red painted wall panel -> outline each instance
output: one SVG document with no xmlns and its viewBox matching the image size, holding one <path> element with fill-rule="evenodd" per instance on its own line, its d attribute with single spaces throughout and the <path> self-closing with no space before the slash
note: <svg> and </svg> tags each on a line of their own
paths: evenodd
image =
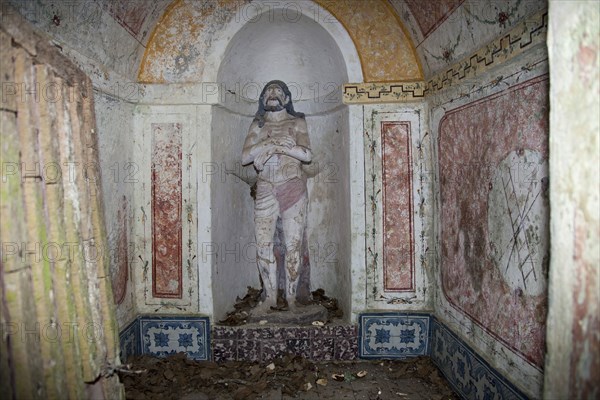
<svg viewBox="0 0 600 400">
<path fill-rule="evenodd" d="M 153 123 L 151 126 L 152 136 L 152 245 L 153 297 L 164 298 L 182 298 L 182 221 L 181 217 L 182 191 L 182 154 L 181 125 L 177 123 Z"/>
<path fill-rule="evenodd" d="M 402 121 L 385 121 L 381 123 L 382 147 L 383 204 L 383 215 L 384 233 L 383 238 L 384 260 L 384 291 L 415 291 L 414 275 L 412 224 L 412 183 L 410 122 Z"/>
</svg>

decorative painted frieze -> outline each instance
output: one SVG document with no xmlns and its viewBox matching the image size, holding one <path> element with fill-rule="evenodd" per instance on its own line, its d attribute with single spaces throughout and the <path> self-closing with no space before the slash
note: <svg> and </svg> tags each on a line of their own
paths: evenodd
<svg viewBox="0 0 600 400">
<path fill-rule="evenodd" d="M 427 81 L 423 95 L 427 96 L 456 84 L 467 78 L 472 78 L 510 60 L 537 45 L 545 42 L 548 28 L 548 12 L 542 12 L 526 19 L 516 27 L 504 35 L 491 42 L 470 56 L 455 64 Z"/>
<path fill-rule="evenodd" d="M 439 91 L 460 83 L 466 79 L 478 76 L 501 64 L 505 63 L 537 45 L 545 42 L 548 29 L 548 12 L 544 11 L 527 18 L 516 27 L 504 35 L 491 42 L 473 54 L 454 64 L 450 67 L 426 81 L 406 82 L 390 82 L 350 83 L 343 85 L 342 97 L 345 104 L 399 103 L 421 100 Z"/>
<path fill-rule="evenodd" d="M 346 104 L 385 103 L 404 102 L 419 100 L 424 98 L 424 93 L 426 86 L 425 82 L 420 81 L 414 82 L 378 83 L 351 83 L 343 85 L 343 102 Z"/>
</svg>

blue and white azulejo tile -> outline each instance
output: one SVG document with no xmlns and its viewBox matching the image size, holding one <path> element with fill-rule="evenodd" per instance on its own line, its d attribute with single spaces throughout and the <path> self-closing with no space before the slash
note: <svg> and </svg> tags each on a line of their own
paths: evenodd
<svg viewBox="0 0 600 400">
<path fill-rule="evenodd" d="M 429 327 L 429 315 L 386 313 L 376 313 L 374 314 L 362 314 L 359 318 L 360 331 L 359 336 L 360 349 L 358 354 L 362 358 L 402 358 L 428 355 Z"/>
<path fill-rule="evenodd" d="M 142 354 L 152 354 L 158 356 L 165 356 L 181 352 L 186 353 L 189 358 L 200 360 L 208 360 L 210 356 L 209 352 L 210 344 L 210 333 L 208 317 L 186 317 L 182 318 L 168 317 L 161 317 L 159 318 L 141 318 Z"/>
</svg>

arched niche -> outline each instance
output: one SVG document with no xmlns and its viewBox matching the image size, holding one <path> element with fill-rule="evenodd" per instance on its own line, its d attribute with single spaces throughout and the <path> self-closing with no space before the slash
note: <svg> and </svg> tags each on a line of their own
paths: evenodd
<svg viewBox="0 0 600 400">
<path fill-rule="evenodd" d="M 353 231 L 359 229 L 352 222 L 351 179 L 362 187 L 363 173 L 351 167 L 357 160 L 349 155 L 362 152 L 362 135 L 350 134 L 363 127 L 351 126 L 362 121 L 357 109 L 352 110 L 341 102 L 341 84 L 351 81 L 362 81 L 359 59 L 351 40 L 339 23 L 327 25 L 315 18 L 312 9 L 303 9 L 300 14 L 294 14 L 288 9 L 271 5 L 270 9 L 242 23 L 233 23 L 221 36 L 222 40 L 229 39 L 226 46 L 214 45 L 224 50 L 212 56 L 221 60 L 214 76 L 220 88 L 219 104 L 212 108 L 211 147 L 212 160 L 226 170 L 222 178 L 211 181 L 212 243 L 225 246 L 213 261 L 212 282 L 214 314 L 218 320 L 232 307 L 236 297 L 244 294 L 247 286 L 260 287 L 255 259 L 253 205 L 249 185 L 234 176 L 252 177 L 253 167 L 240 167 L 241 151 L 246 134 L 257 108 L 257 100 L 264 83 L 274 79 L 284 80 L 291 88 L 295 109 L 305 113 L 313 152 L 313 164 L 308 168 L 313 176 L 308 182 L 309 194 L 308 236 L 311 264 L 311 289 L 324 288 L 327 294 L 337 298 L 347 317 L 351 316 L 353 287 L 352 264 L 364 266 L 363 249 L 353 252 L 354 241 L 364 247 Z M 205 73 L 207 78 L 211 77 L 211 65 L 218 65 L 209 59 Z"/>
</svg>

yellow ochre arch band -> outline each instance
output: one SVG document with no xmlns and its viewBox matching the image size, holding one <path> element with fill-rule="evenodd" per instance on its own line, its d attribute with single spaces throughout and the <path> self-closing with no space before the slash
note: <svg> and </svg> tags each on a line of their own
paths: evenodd
<svg viewBox="0 0 600 400">
<path fill-rule="evenodd" d="M 423 73 L 413 45 L 406 34 L 404 28 L 395 13 L 385 0 L 313 0 L 329 12 L 342 24 L 349 34 L 355 45 L 360 58 L 365 82 L 383 82 L 418 81 L 423 79 Z"/>
<path fill-rule="evenodd" d="M 227 15 L 232 16 L 239 8 L 242 3 L 237 0 L 219 0 L 208 2 L 198 2 L 194 0 L 175 0 L 166 10 L 154 29 L 150 37 L 138 71 L 138 82 L 157 83 L 199 81 L 204 67 L 205 52 L 209 52 L 210 35 L 226 22 Z M 356 47 L 361 63 L 365 82 L 387 82 L 418 81 L 423 79 L 423 73 L 413 45 L 397 15 L 385 0 L 315 0 L 315 3 L 331 13 L 348 32 Z M 176 74 L 185 67 L 185 74 Z"/>
</svg>

